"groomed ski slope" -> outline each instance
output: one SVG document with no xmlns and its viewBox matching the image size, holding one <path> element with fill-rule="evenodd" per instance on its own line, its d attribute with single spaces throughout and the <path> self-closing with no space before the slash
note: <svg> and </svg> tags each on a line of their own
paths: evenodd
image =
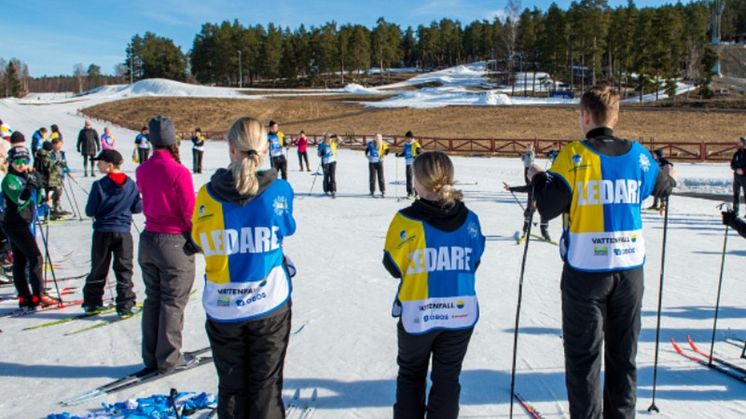
<svg viewBox="0 0 746 419">
<path fill-rule="evenodd" d="M 387 199 L 368 198 L 367 164 L 362 152 L 340 150 L 338 166 L 338 199 L 320 197 L 320 178 L 316 181 L 312 196 L 307 196 L 315 177 L 298 171 L 295 150 L 291 149 L 289 180 L 297 193 L 294 208 L 299 230 L 285 242 L 285 248 L 298 267 L 293 296 L 293 332 L 286 361 L 284 395 L 288 401 L 299 388 L 301 405 L 309 400 L 315 389 L 318 393 L 314 418 L 388 418 L 395 394 L 396 360 L 396 321 L 388 314 L 398 282 L 388 276 L 381 264 L 384 236 L 392 215 L 409 202 L 395 199 L 405 191 L 391 181 L 404 179 L 402 162 L 390 156 L 384 161 L 388 186 Z M 80 312 L 76 307 L 19 318 L 0 318 L 0 418 L 33 418 L 64 410 L 81 415 L 101 404 L 170 391 L 218 391 L 212 364 L 66 410 L 56 402 L 82 393 L 141 367 L 139 317 L 77 335 L 63 336 L 93 319 L 26 332 L 21 329 Z M 662 417 L 746 418 L 746 386 L 678 356 L 668 343 L 672 337 L 681 342 L 690 334 L 700 347 L 708 351 L 723 235 L 715 202 L 675 196 L 671 203 L 668 257 L 657 398 Z M 522 183 L 522 166 L 518 159 L 453 157 L 468 207 L 479 214 L 488 245 L 476 278 L 482 313 L 466 357 L 462 377 L 461 418 L 507 416 L 513 328 L 522 247 L 516 246 L 511 237 L 522 224 L 522 211 L 501 185 Z M 559 281 L 562 266 L 556 246 L 531 241 L 525 282 L 518 364 L 517 390 L 546 417 L 569 417 L 564 386 Z M 663 217 L 645 212 L 645 237 L 648 249 L 642 331 L 638 358 L 639 372 L 638 411 L 642 417 L 650 403 Z M 81 157 L 73 150 L 83 120 L 75 112 L 84 102 L 31 106 L 0 100 L 0 117 L 28 137 L 41 125 L 59 124 L 67 140 L 65 145 L 74 175 L 88 189 L 93 179 L 82 177 Z M 743 270 L 746 260 L 746 239 L 730 234 L 718 335 L 721 339 L 728 333 L 746 337 Z M 52 257 L 73 251 L 75 256 L 56 272 L 60 277 L 86 272 L 90 251 L 91 222 L 78 220 L 54 224 L 49 231 Z M 199 298 L 191 299 L 185 313 L 184 351 L 207 346 L 203 311 Z M 206 182 L 212 172 L 228 163 L 225 143 L 207 142 L 204 174 L 193 177 L 197 188 Z M 710 178 L 725 180 L 731 175 L 726 165 L 691 166 L 676 165 L 682 177 L 706 174 Z M 113 127 L 120 153 L 129 157 L 135 132 Z M 721 341 L 716 347 L 723 357 L 736 360 L 739 350 Z M 135 263 L 135 284 L 139 302 L 145 296 L 139 270 Z M 196 285 L 201 296 L 203 260 L 198 256 Z M 188 167 L 191 163 L 190 144 L 183 143 L 181 150 Z M 82 207 L 86 197 L 78 187 L 71 189 Z M 550 224 L 553 237 L 559 237 L 560 225 L 557 219 Z M 0 302 L 0 314 L 13 309 L 13 302 Z M 133 176 L 135 166 L 127 160 L 124 171 Z M 63 284 L 82 287 L 83 279 Z M 142 229 L 143 216 L 136 216 L 136 224 Z M 12 293 L 12 288 L 2 287 L 0 294 Z M 96 121 L 93 126 L 101 132 L 104 124 Z M 79 290 L 68 299 L 80 299 Z M 311 156 L 312 166 L 316 167 L 319 160 Z"/>
</svg>

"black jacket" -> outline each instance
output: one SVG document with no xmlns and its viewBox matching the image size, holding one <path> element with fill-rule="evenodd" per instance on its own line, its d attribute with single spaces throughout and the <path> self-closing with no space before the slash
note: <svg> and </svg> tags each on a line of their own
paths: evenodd
<svg viewBox="0 0 746 419">
<path fill-rule="evenodd" d="M 572 200 L 573 194 L 568 185 L 561 179 L 546 172 L 542 172 L 534 176 L 533 181 L 535 188 L 534 192 L 537 208 L 542 217 L 546 219 L 551 219 L 569 211 Z M 588 132 L 584 141 L 588 146 L 602 154 L 609 156 L 618 156 L 626 153 L 631 147 L 632 143 L 627 140 L 614 137 L 611 128 L 598 128 Z M 665 198 L 669 196 L 676 185 L 676 181 L 670 176 L 661 170 L 658 174 L 652 195 L 661 198 Z"/>
<path fill-rule="evenodd" d="M 236 183 L 230 170 L 226 169 L 218 169 L 215 174 L 211 177 L 209 185 L 210 192 L 214 194 L 219 200 L 226 201 L 242 206 L 247 204 L 271 185 L 277 178 L 277 171 L 273 169 L 257 172 L 257 177 L 259 180 L 259 189 L 255 195 L 240 195 L 236 189 Z"/>
<path fill-rule="evenodd" d="M 734 154 L 730 165 L 732 170 L 740 169 L 744 170 L 744 175 L 746 175 L 746 148 L 740 147 Z"/>
<path fill-rule="evenodd" d="M 91 156 L 95 155 L 100 149 L 99 136 L 95 129 L 91 128 L 83 128 L 79 134 L 76 148 L 78 152 L 85 156 Z"/>
<path fill-rule="evenodd" d="M 420 220 L 440 230 L 448 232 L 455 231 L 463 225 L 467 218 L 468 214 L 468 210 L 463 202 L 457 201 L 454 206 L 442 207 L 439 203 L 423 199 L 418 199 L 410 206 L 400 211 L 402 215 L 413 219 Z M 385 256 L 383 258 L 383 265 L 392 276 L 396 278 L 402 278 L 398 268 L 392 263 L 390 259 Z"/>
</svg>

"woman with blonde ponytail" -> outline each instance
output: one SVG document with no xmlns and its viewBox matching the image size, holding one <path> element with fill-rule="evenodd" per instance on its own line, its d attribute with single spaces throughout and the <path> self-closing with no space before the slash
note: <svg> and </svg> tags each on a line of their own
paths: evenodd
<svg viewBox="0 0 746 419">
<path fill-rule="evenodd" d="M 219 169 L 198 193 L 192 220 L 192 238 L 198 249 L 205 257 L 205 286 L 202 303 L 207 315 L 206 327 L 219 379 L 218 414 L 219 418 L 285 418 L 285 413 L 281 396 L 284 360 L 289 338 L 291 319 L 291 278 L 296 270 L 285 256 L 282 245 L 285 237 L 292 235 L 296 227 L 293 215 L 293 190 L 287 182 L 278 178 L 276 169 L 259 171 L 269 150 L 265 125 L 250 117 L 241 117 L 233 123 L 227 134 L 230 163 L 227 169 Z"/>
<path fill-rule="evenodd" d="M 475 288 L 475 273 L 484 250 L 485 238 L 482 234 L 478 217 L 464 206 L 462 193 L 454 188 L 454 167 L 444 152 L 434 151 L 421 154 L 413 162 L 413 185 L 419 197 L 411 206 L 398 212 L 391 223 L 386 238 L 383 261 L 384 266 L 393 277 L 401 279 L 391 315 L 398 318 L 398 363 L 399 367 L 394 415 L 396 419 L 434 417 L 448 419 L 458 418 L 460 391 L 459 376 L 473 329 L 479 317 L 479 310 Z M 426 401 L 426 376 L 432 356 L 431 389 Z"/>
</svg>

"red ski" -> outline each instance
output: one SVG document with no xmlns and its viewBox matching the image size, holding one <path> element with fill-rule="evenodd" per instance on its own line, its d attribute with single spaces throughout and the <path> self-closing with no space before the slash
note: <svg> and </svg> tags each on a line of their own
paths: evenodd
<svg viewBox="0 0 746 419">
<path fill-rule="evenodd" d="M 728 376 L 743 383 L 746 383 L 746 375 L 736 370 L 731 369 L 718 363 L 711 363 L 706 360 L 694 355 L 684 352 L 672 337 L 671 339 L 672 345 L 677 353 L 686 358 L 705 367 L 713 370 Z"/>
</svg>

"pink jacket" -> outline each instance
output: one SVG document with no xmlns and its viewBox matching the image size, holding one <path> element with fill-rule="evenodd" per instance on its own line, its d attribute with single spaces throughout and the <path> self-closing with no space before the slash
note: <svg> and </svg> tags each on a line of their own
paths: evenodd
<svg viewBox="0 0 746 419">
<path fill-rule="evenodd" d="M 179 234 L 191 231 L 191 218 L 195 202 L 195 193 L 191 174 L 186 167 L 176 162 L 167 150 L 155 150 L 153 156 L 136 168 L 136 181 L 142 196 L 143 210 L 146 219 L 145 230 L 155 233 Z"/>
<path fill-rule="evenodd" d="M 301 135 L 296 141 L 296 144 L 298 148 L 298 152 L 307 152 L 308 139 L 305 135 Z"/>
</svg>

